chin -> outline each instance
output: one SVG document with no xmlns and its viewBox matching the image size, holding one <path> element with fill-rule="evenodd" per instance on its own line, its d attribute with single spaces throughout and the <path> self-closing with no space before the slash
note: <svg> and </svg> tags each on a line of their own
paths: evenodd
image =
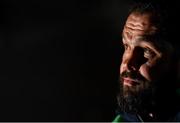
<svg viewBox="0 0 180 123">
<path fill-rule="evenodd" d="M 141 82 L 141 84 L 133 86 L 129 86 L 124 84 L 123 83 L 121 79 L 120 86 L 120 92 L 117 97 L 119 106 L 121 110 L 122 111 L 130 113 L 134 113 L 143 112 L 141 111 L 146 112 L 146 109 L 147 111 L 149 107 L 152 107 L 153 97 L 154 90 L 152 84 L 148 81 Z"/>
</svg>

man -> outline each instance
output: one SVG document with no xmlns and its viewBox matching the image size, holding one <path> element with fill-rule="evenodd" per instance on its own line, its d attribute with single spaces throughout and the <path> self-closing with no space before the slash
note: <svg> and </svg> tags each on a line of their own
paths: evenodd
<svg viewBox="0 0 180 123">
<path fill-rule="evenodd" d="M 126 122 L 131 121 L 135 122 L 144 121 L 180 121 L 180 113 L 178 113 L 178 102 L 176 94 L 177 70 L 177 52 L 175 47 L 176 43 L 172 41 L 171 35 L 172 31 L 168 23 L 168 18 L 166 18 L 166 12 L 164 13 L 163 9 L 156 5 L 152 3 L 142 3 L 138 4 L 131 10 L 123 29 L 122 36 L 122 43 L 124 47 L 124 52 L 121 63 L 120 68 L 120 92 L 118 96 L 118 102 L 119 106 L 117 112 L 118 116 L 116 117 L 115 121 L 122 121 Z"/>
</svg>

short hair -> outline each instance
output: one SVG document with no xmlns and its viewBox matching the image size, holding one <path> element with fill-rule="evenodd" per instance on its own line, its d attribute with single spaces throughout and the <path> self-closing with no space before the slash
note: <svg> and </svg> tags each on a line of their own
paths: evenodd
<svg viewBox="0 0 180 123">
<path fill-rule="evenodd" d="M 152 2 L 137 2 L 130 8 L 129 13 L 130 14 L 134 13 L 145 14 L 152 14 L 151 21 L 157 28 L 158 29 L 155 35 L 153 36 L 156 37 L 158 39 L 160 39 L 168 42 L 172 44 L 175 49 L 177 50 L 179 49 L 179 45 L 177 41 L 178 37 L 177 37 L 178 35 L 176 30 L 174 30 L 174 27 L 178 24 L 176 19 L 172 13 L 173 13 L 172 8 L 169 6 L 168 8 L 168 4 L 161 4 L 158 2 L 154 2 L 150 1 Z M 178 53 L 179 55 L 179 50 Z"/>
<path fill-rule="evenodd" d="M 166 24 L 166 17 L 165 15 L 167 14 L 164 14 L 163 9 L 159 8 L 161 7 L 156 4 L 150 3 L 137 3 L 133 6 L 132 7 L 129 12 L 129 14 L 135 13 L 144 14 L 151 14 L 151 23 L 155 25 L 157 27 L 157 31 L 155 35 L 156 37 L 161 38 L 165 38 L 166 40 L 167 33 L 166 35 L 167 31 L 167 28 L 165 22 Z"/>
</svg>

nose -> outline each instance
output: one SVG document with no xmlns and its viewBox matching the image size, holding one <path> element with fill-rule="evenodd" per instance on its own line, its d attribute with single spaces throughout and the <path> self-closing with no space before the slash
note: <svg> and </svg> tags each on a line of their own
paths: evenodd
<svg viewBox="0 0 180 123">
<path fill-rule="evenodd" d="M 128 52 L 124 52 L 123 62 L 122 60 L 122 62 L 124 67 L 126 68 L 123 68 L 129 71 L 138 71 L 140 69 L 141 65 L 142 65 L 148 60 L 144 57 L 144 53 L 143 49 L 139 48 L 136 48 L 132 49 L 132 50 Z"/>
</svg>

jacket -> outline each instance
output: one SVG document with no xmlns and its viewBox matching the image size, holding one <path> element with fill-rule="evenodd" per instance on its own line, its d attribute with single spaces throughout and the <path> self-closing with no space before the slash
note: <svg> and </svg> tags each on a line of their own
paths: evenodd
<svg viewBox="0 0 180 123">
<path fill-rule="evenodd" d="M 112 123 L 119 122 L 144 122 L 140 115 L 136 114 L 132 114 L 124 112 L 118 112 L 116 117 L 115 118 L 112 122 Z M 179 112 L 173 117 L 168 118 L 168 121 L 166 122 L 180 122 L 180 112 Z M 153 118 L 152 116 L 152 120 L 153 122 Z"/>
</svg>

